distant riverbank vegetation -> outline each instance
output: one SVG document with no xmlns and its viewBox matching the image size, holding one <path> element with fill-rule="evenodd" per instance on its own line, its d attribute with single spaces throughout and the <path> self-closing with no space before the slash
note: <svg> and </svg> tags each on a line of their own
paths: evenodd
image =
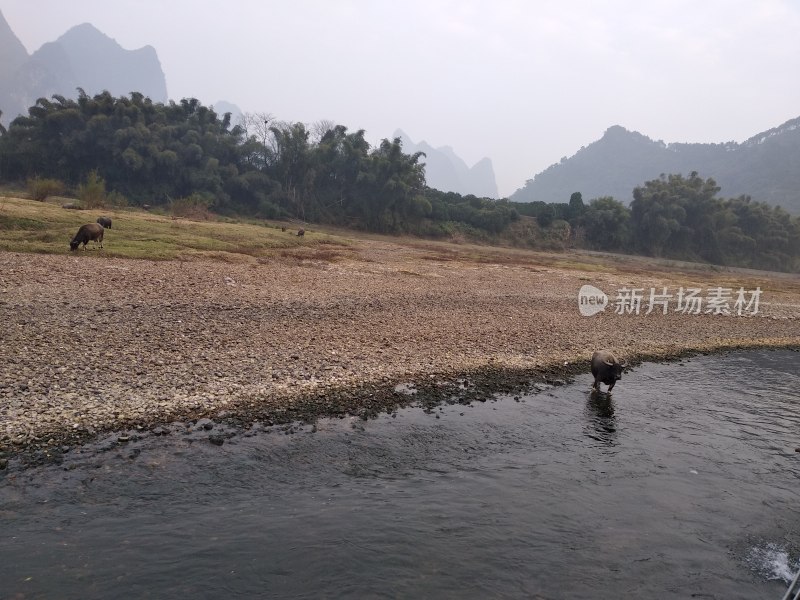
<svg viewBox="0 0 800 600">
<path fill-rule="evenodd" d="M 540 202 L 511 204 L 520 214 L 534 217 L 547 231 L 560 230 L 565 244 L 580 248 L 769 270 L 800 272 L 800 218 L 792 216 L 782 208 L 755 201 L 746 196 L 728 199 L 716 198 L 720 189 L 712 178 L 704 179 L 694 171 L 687 177 L 677 174 L 665 175 L 636 187 L 629 207 L 611 197 L 596 198 L 585 204 L 580 193 L 572 194 L 569 203 L 547 204 Z"/>
<path fill-rule="evenodd" d="M 324 122 L 311 125 L 277 122 L 269 115 L 245 115 L 241 123 L 232 124 L 230 114 L 219 115 L 195 99 L 158 104 L 138 93 L 116 98 L 106 92 L 91 97 L 80 90 L 76 101 L 59 96 L 39 99 L 26 116 L 17 117 L 6 130 L 0 129 L 0 181 L 8 185 L 26 185 L 30 198 L 39 199 L 71 192 L 87 207 L 140 205 L 202 219 L 213 214 L 320 223 L 376 232 L 479 241 L 554 250 L 572 247 L 785 271 L 800 271 L 800 220 L 781 209 L 745 198 L 717 199 L 720 189 L 713 180 L 697 175 L 663 175 L 636 188 L 629 207 L 612 197 L 592 199 L 586 204 L 578 191 L 566 203 L 516 203 L 438 191 L 426 186 L 423 153 L 405 154 L 399 138 L 369 145 L 362 129 L 352 132 L 342 125 Z"/>
</svg>

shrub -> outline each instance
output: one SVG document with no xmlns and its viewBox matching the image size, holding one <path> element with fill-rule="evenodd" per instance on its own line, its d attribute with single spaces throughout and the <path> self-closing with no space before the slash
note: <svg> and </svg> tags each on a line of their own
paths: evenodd
<svg viewBox="0 0 800 600">
<path fill-rule="evenodd" d="M 212 216 L 209 208 L 212 200 L 198 193 L 195 193 L 188 197 L 170 200 L 170 211 L 173 216 L 186 218 L 193 220 L 209 220 Z"/>
<path fill-rule="evenodd" d="M 104 179 L 100 177 L 96 170 L 91 170 L 87 176 L 86 183 L 79 186 L 77 194 L 82 203 L 84 208 L 91 209 L 104 208 L 107 198 L 105 183 Z"/>
<path fill-rule="evenodd" d="M 268 200 L 264 199 L 259 202 L 257 216 L 268 219 L 275 219 L 283 216 L 283 211 L 277 206 Z"/>
<path fill-rule="evenodd" d="M 44 201 L 47 197 L 64 194 L 65 186 L 61 181 L 54 179 L 43 179 L 38 176 L 27 180 L 27 189 L 32 199 L 39 201 Z"/>
<path fill-rule="evenodd" d="M 107 198 L 108 203 L 111 207 L 118 208 L 124 208 L 128 206 L 128 201 L 126 197 L 122 194 L 114 190 L 108 193 Z"/>
</svg>

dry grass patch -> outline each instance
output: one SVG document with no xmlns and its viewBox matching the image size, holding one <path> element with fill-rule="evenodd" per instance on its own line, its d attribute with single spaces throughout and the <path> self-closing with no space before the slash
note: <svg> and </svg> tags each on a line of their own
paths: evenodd
<svg viewBox="0 0 800 600">
<path fill-rule="evenodd" d="M 226 260 L 231 256 L 255 258 L 273 256 L 277 249 L 290 249 L 309 252 L 310 260 L 335 260 L 348 252 L 337 248 L 349 248 L 351 244 L 349 240 L 332 235 L 307 231 L 304 236 L 292 235 L 264 222 L 236 222 L 216 217 L 212 220 L 196 221 L 159 215 L 137 210 L 66 210 L 50 201 L 40 202 L 12 197 L 0 197 L 0 250 L 56 254 L 69 253 L 69 242 L 81 224 L 94 222 L 100 215 L 111 216 L 114 227 L 105 233 L 104 249 L 97 252 L 102 256 L 156 260 L 189 259 L 196 256 Z"/>
</svg>

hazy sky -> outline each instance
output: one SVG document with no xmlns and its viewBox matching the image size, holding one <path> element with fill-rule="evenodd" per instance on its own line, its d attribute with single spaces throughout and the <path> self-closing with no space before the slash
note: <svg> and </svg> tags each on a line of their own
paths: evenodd
<svg viewBox="0 0 800 600">
<path fill-rule="evenodd" d="M 580 1 L 312 0 L 208 2 L 201 0 L 0 0 L 0 10 L 30 53 L 74 26 L 88 21 L 128 50 L 152 44 L 158 52 L 171 100 L 194 96 L 207 106 L 223 99 L 235 103 L 245 112 L 269 112 L 281 120 L 306 122 L 329 119 L 355 130 L 364 128 L 372 144 L 402 128 L 412 140 L 451 146 L 470 166 L 487 155 L 493 163 L 501 196 L 508 195 L 545 168 L 600 138 L 607 128 L 616 124 L 666 142 L 738 142 L 800 115 L 800 2 L 796 0 L 592 0 Z"/>
</svg>

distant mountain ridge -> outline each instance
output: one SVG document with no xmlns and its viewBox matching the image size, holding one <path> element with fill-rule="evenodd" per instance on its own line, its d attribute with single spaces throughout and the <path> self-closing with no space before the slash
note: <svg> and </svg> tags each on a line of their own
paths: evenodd
<svg viewBox="0 0 800 600">
<path fill-rule="evenodd" d="M 79 87 L 91 96 L 106 90 L 115 96 L 126 96 L 133 92 L 139 92 L 157 102 L 167 102 L 166 79 L 156 52 L 151 45 L 135 50 L 125 50 L 114 40 L 87 23 L 73 27 L 54 42 L 48 42 L 30 56 L 0 12 L 0 56 L 4 56 L 0 68 L 0 108 L 3 112 L 2 120 L 5 125 L 21 114 L 25 114 L 38 98 L 59 95 L 69 98 L 77 98 Z"/>
<path fill-rule="evenodd" d="M 2 61 L 0 61 L 0 81 L 9 80 L 28 58 L 27 50 L 13 32 L 0 11 L 0 57 L 2 57 Z"/>
<path fill-rule="evenodd" d="M 730 142 L 717 144 L 685 143 L 665 144 L 619 126 L 610 126 L 601 139 L 579 150 L 575 155 L 549 167 L 530 180 L 510 197 L 511 201 L 522 202 L 540 201 L 549 202 L 568 202 L 572 193 L 580 191 L 585 201 L 608 195 L 627 204 L 631 201 L 633 188 L 664 174 L 689 174 L 696 170 L 703 178 L 713 178 L 721 188 L 720 197 L 750 196 L 753 200 L 781 206 L 789 212 L 800 214 L 800 116 L 780 126 L 758 134 L 741 143 Z"/>
<path fill-rule="evenodd" d="M 451 147 L 447 146 L 436 148 L 424 141 L 415 144 L 403 131 L 398 129 L 393 136 L 401 138 L 404 152 L 408 154 L 419 152 L 424 152 L 426 156 L 422 160 L 426 165 L 426 181 L 428 186 L 441 191 L 458 193 L 464 195 L 472 194 L 478 197 L 497 198 L 498 193 L 495 175 L 490 158 L 483 158 L 470 168 L 463 159 L 457 156 Z"/>
</svg>

